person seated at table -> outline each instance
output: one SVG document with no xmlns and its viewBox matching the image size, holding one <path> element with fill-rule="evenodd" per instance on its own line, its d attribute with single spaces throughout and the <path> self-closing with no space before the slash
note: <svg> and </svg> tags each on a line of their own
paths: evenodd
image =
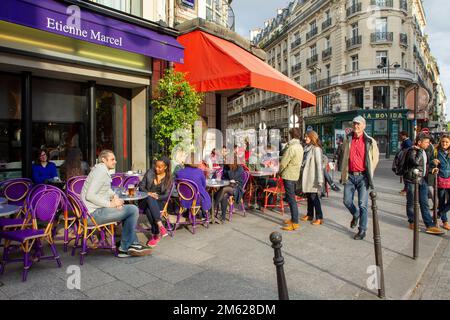
<svg viewBox="0 0 450 320">
<path fill-rule="evenodd" d="M 191 180 L 196 183 L 199 189 L 200 199 L 200 204 L 196 204 L 201 206 L 202 214 L 202 219 L 206 216 L 205 212 L 211 209 L 211 198 L 206 189 L 206 178 L 203 172 L 199 167 L 199 165 L 195 164 L 188 164 L 186 163 L 184 168 L 180 170 L 175 174 L 175 178 L 180 179 L 187 179 Z M 183 204 L 183 200 L 182 202 L 183 206 L 188 204 Z"/>
<path fill-rule="evenodd" d="M 88 163 L 82 160 L 82 151 L 78 148 L 71 148 L 67 150 L 66 158 L 60 169 L 60 174 L 62 181 L 66 181 L 72 177 L 77 176 L 83 176 L 88 174 L 90 169 Z"/>
<path fill-rule="evenodd" d="M 81 199 L 84 203 L 90 215 L 96 222 L 99 225 L 115 222 L 122 222 L 122 228 L 121 241 L 118 250 L 118 257 L 123 258 L 131 256 L 143 256 L 151 253 L 151 248 L 144 246 L 139 243 L 135 232 L 139 215 L 139 210 L 137 206 L 133 205 L 124 205 L 124 201 L 118 197 L 111 188 L 111 184 L 112 180 L 109 172 L 115 168 L 117 162 L 114 153 L 110 150 L 104 150 L 100 152 L 98 159 L 99 163 L 91 170 L 86 180 L 81 193 Z"/>
<path fill-rule="evenodd" d="M 223 187 L 220 191 L 216 193 L 215 200 L 216 206 L 215 210 L 218 211 L 218 207 L 220 202 L 222 212 L 221 217 L 219 220 L 220 224 L 225 222 L 228 203 L 229 196 L 233 196 L 234 203 L 239 203 L 242 198 L 244 194 L 243 185 L 244 183 L 243 178 L 243 174 L 244 170 L 242 165 L 241 165 L 235 163 L 230 165 L 230 170 L 225 172 L 223 179 L 230 181 L 230 185 Z"/>
<path fill-rule="evenodd" d="M 150 223 L 152 236 L 147 243 L 147 246 L 154 248 L 160 242 L 161 238 L 166 237 L 168 233 L 161 220 L 161 213 L 167 200 L 171 196 L 170 194 L 172 183 L 172 177 L 171 175 L 170 160 L 165 157 L 160 159 L 156 160 L 154 168 L 148 170 L 141 181 L 139 185 L 140 190 L 147 193 L 149 196 L 144 201 L 144 211 Z"/>
<path fill-rule="evenodd" d="M 49 180 L 52 180 L 58 177 L 57 169 L 55 163 L 49 161 L 49 155 L 47 150 L 41 149 L 38 154 L 37 158 L 32 166 L 32 179 L 34 183 L 39 184 L 44 183 Z"/>
</svg>

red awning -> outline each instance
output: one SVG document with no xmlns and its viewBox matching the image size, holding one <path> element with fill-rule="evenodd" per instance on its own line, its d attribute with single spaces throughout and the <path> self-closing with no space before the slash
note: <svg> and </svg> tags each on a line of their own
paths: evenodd
<svg viewBox="0 0 450 320">
<path fill-rule="evenodd" d="M 249 52 L 231 42 L 225 40 L 204 32 L 197 30 L 178 37 L 178 42 L 182 44 L 185 48 L 184 64 L 175 64 L 175 70 L 182 72 L 187 73 L 187 80 L 200 92 L 233 90 L 251 87 L 283 94 L 299 100 L 303 102 L 302 107 L 316 105 L 316 96 L 299 85 L 295 82 Z"/>
</svg>

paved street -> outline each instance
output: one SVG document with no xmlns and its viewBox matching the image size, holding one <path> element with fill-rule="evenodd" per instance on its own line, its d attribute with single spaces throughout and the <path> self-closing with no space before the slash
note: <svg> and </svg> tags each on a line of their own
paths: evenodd
<svg viewBox="0 0 450 320">
<path fill-rule="evenodd" d="M 0 299 L 240 299 L 244 300 L 261 299 L 277 299 L 276 275 L 273 263 L 273 250 L 270 246 L 269 236 L 272 231 L 279 231 L 280 222 L 290 216 L 271 211 L 264 214 L 252 211 L 245 218 L 235 213 L 232 223 L 211 226 L 209 230 L 199 227 L 195 236 L 184 229 L 178 230 L 173 238 L 165 238 L 150 257 L 119 259 L 106 252 L 91 251 L 81 269 L 81 290 L 68 290 L 66 283 L 67 279 L 66 268 L 71 265 L 78 265 L 78 256 L 72 257 L 60 249 L 63 267 L 59 270 L 54 262 L 47 261 L 34 265 L 31 269 L 26 283 L 21 283 L 21 268 L 19 264 L 7 266 L 5 273 L 0 279 L 4 284 L 0 289 Z M 377 299 L 375 290 L 367 289 L 366 282 L 369 276 L 366 269 L 374 263 L 373 242 L 371 232 L 373 219 L 369 219 L 369 235 L 363 242 L 351 239 L 355 231 L 349 230 L 350 216 L 342 203 L 342 192 L 331 192 L 330 197 L 323 200 L 325 223 L 321 227 L 302 222 L 299 230 L 292 233 L 283 233 L 283 254 L 285 258 L 285 268 L 290 299 Z M 391 172 L 391 161 L 382 160 L 376 175 L 387 299 L 429 298 L 434 299 L 450 299 L 450 253 L 449 236 L 439 237 L 420 233 L 420 257 L 416 262 L 412 258 L 412 231 L 408 229 L 405 217 L 405 198 L 397 194 L 401 186 Z M 414 290 L 423 275 L 431 278 L 423 284 L 423 293 L 418 296 Z M 301 204 L 300 214 L 305 214 L 305 204 Z M 426 271 L 428 265 L 435 266 L 432 272 Z M 145 241 L 145 236 L 140 234 L 141 241 Z M 432 261 L 435 251 L 439 255 Z"/>
</svg>

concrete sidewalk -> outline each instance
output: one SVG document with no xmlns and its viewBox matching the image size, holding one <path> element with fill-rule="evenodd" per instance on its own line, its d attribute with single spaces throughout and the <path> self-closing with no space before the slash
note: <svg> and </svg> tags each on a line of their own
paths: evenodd
<svg viewBox="0 0 450 320">
<path fill-rule="evenodd" d="M 329 197 L 322 200 L 325 224 L 321 226 L 314 226 L 309 223 L 301 223 L 299 230 L 291 233 L 283 232 L 279 228 L 282 220 L 290 217 L 287 211 L 284 216 L 269 210 L 264 214 L 258 211 L 249 211 L 245 218 L 237 214 L 233 215 L 233 221 L 224 225 L 212 225 L 208 230 L 200 226 L 194 236 L 185 229 L 178 230 L 173 238 L 166 237 L 149 257 L 119 259 L 106 252 L 92 251 L 85 259 L 85 263 L 81 268 L 81 290 L 69 290 L 66 285 L 67 279 L 66 268 L 70 265 L 78 265 L 79 256 L 72 257 L 59 249 L 63 265 L 59 270 L 52 261 L 40 262 L 32 267 L 25 283 L 21 283 L 21 266 L 17 264 L 7 265 L 5 273 L 0 279 L 4 284 L 0 289 L 0 299 L 236 299 L 240 300 L 267 299 L 277 299 L 276 275 L 269 235 L 274 231 L 282 232 L 286 274 L 290 299 L 377 299 L 375 290 L 367 289 L 366 282 L 370 275 L 366 269 L 375 264 L 372 234 L 372 221 L 370 216 L 368 237 L 362 241 L 353 240 L 354 231 L 349 228 L 351 217 L 342 202 L 343 192 L 331 192 Z M 410 297 L 442 241 L 449 241 L 448 234 L 441 238 L 420 232 L 420 258 L 416 261 L 412 259 L 412 231 L 408 229 L 405 211 L 406 198 L 397 193 L 401 189 L 400 180 L 391 173 L 391 161 L 382 160 L 376 174 L 376 178 L 387 298 L 392 299 L 406 299 Z M 305 214 L 305 202 L 300 207 L 300 215 Z M 147 240 L 143 234 L 139 234 L 141 242 Z"/>
</svg>

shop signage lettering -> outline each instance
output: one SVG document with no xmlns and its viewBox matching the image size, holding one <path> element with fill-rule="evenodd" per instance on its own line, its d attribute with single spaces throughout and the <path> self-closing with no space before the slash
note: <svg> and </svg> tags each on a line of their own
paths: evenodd
<svg viewBox="0 0 450 320">
<path fill-rule="evenodd" d="M 363 114 L 363 117 L 366 119 L 376 120 L 389 119 L 403 119 L 403 114 L 401 113 L 397 113 L 397 112 L 395 113 L 373 113 Z"/>
</svg>

